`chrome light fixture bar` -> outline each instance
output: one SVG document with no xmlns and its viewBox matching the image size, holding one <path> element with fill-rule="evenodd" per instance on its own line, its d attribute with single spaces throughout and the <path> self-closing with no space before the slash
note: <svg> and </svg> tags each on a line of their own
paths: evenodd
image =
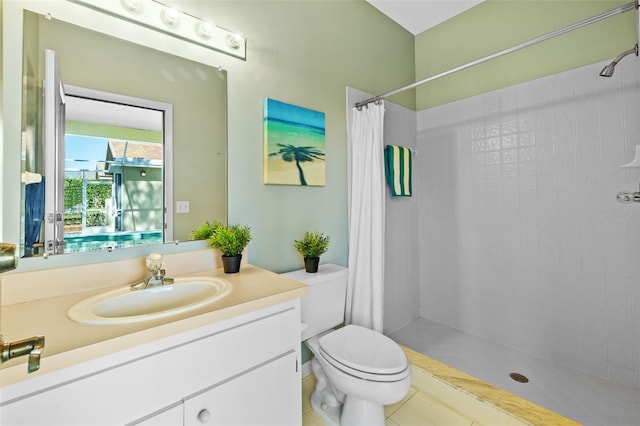
<svg viewBox="0 0 640 426">
<path fill-rule="evenodd" d="M 176 7 L 153 0 L 68 0 L 70 1 L 143 26 L 201 46 L 245 60 L 246 56 L 246 39 L 241 33 L 235 33 L 217 26 L 210 20 L 199 18 L 181 11 Z"/>
</svg>

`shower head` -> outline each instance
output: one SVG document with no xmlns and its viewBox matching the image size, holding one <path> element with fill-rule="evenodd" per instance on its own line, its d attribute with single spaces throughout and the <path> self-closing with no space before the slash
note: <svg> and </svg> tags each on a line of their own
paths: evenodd
<svg viewBox="0 0 640 426">
<path fill-rule="evenodd" d="M 603 77 L 610 77 L 613 75 L 616 65 L 626 56 L 633 53 L 638 57 L 638 43 L 633 48 L 626 51 L 622 53 L 618 56 L 609 64 L 603 68 L 599 75 Z"/>
</svg>

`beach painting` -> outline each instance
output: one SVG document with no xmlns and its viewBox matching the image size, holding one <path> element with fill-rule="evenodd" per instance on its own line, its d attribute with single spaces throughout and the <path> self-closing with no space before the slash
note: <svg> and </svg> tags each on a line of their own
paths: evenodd
<svg viewBox="0 0 640 426">
<path fill-rule="evenodd" d="M 310 186 L 324 186 L 326 179 L 325 154 L 325 113 L 266 98 L 264 102 L 264 184 Z"/>
</svg>

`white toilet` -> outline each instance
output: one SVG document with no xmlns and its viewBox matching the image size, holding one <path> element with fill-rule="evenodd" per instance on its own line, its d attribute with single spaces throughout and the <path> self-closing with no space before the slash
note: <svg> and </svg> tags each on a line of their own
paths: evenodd
<svg viewBox="0 0 640 426">
<path fill-rule="evenodd" d="M 313 353 L 312 369 L 317 381 L 316 387 L 311 397 L 311 406 L 329 424 L 346 426 L 351 425 L 383 426 L 385 422 L 384 406 L 400 401 L 408 392 L 410 385 L 410 369 L 405 354 L 395 342 L 381 334 L 360 326 L 350 325 L 334 330 L 333 328 L 343 323 L 348 269 L 337 265 L 322 264 L 317 273 L 307 273 L 303 270 L 283 274 L 309 285 L 309 293 L 301 300 L 301 311 L 303 326 L 302 339 Z"/>
</svg>

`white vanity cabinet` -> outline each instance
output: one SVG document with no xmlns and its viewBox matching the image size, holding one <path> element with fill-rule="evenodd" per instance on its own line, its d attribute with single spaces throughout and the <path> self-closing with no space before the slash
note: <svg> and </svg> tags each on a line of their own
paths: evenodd
<svg viewBox="0 0 640 426">
<path fill-rule="evenodd" d="M 289 301 L 197 328 L 56 372 L 35 377 L 0 390 L 0 422 L 3 426 L 22 425 L 121 425 L 127 424 L 168 425 L 292 425 L 301 423 L 301 379 L 299 370 L 300 322 L 299 299 Z"/>
<path fill-rule="evenodd" d="M 184 426 L 213 425 L 272 425 L 276 426 L 297 424 L 302 420 L 296 411 L 291 409 L 292 401 L 297 404 L 300 399 L 296 389 L 296 384 L 300 384 L 299 380 L 291 367 L 296 361 L 296 353 L 289 353 L 254 370 L 220 385 L 188 398 L 184 402 Z"/>
</svg>

